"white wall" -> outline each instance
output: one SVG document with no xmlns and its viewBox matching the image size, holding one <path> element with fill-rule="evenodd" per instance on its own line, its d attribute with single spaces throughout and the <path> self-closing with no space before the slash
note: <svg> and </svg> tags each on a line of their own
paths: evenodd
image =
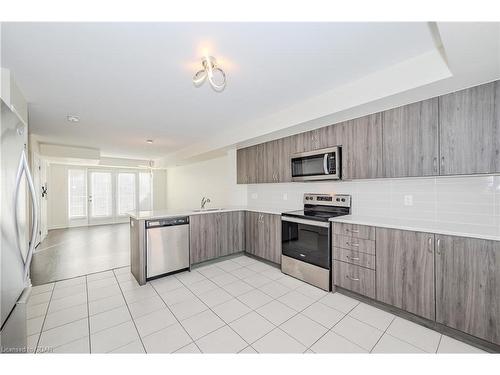
<svg viewBox="0 0 500 375">
<path fill-rule="evenodd" d="M 500 227 L 500 174 L 495 175 L 467 176 L 416 178 L 386 179 L 333 182 L 290 183 L 276 184 L 260 184 L 248 185 L 248 205 L 258 207 L 270 207 L 284 209 L 297 209 L 303 206 L 302 199 L 304 193 L 335 193 L 352 195 L 352 213 L 357 215 L 422 220 L 444 223 L 462 224 L 466 227 L 475 226 L 496 228 Z M 405 196 L 412 196 L 413 205 L 404 205 Z"/>
<path fill-rule="evenodd" d="M 153 207 L 155 210 L 160 209 L 167 209 L 167 170 L 153 170 Z"/>
<path fill-rule="evenodd" d="M 236 150 L 231 150 L 224 156 L 183 166 L 168 168 L 167 189 L 167 205 L 168 209 L 177 210 L 199 208 L 201 200 L 203 196 L 210 198 L 211 202 L 206 207 L 219 207 L 221 208 L 229 206 L 246 205 L 247 193 L 247 189 L 246 185 L 236 185 Z"/>
<path fill-rule="evenodd" d="M 68 166 L 64 165 L 51 164 L 48 169 L 48 196 L 47 194 L 48 202 L 48 226 L 49 230 L 55 228 L 63 228 L 68 226 L 68 208 L 67 204 L 68 200 L 68 193 L 67 172 Z"/>
</svg>

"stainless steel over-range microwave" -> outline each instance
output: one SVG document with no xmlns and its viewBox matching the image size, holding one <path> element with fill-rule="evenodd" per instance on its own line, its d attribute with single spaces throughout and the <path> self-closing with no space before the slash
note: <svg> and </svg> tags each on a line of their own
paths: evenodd
<svg viewBox="0 0 500 375">
<path fill-rule="evenodd" d="M 293 154 L 291 157 L 291 163 L 292 181 L 326 180 L 331 179 L 341 179 L 341 147 L 332 147 L 308 152 Z"/>
</svg>

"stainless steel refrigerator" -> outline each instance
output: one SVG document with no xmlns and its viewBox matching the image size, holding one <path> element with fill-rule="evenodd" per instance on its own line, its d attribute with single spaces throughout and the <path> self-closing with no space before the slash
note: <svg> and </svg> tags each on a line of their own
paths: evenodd
<svg viewBox="0 0 500 375">
<path fill-rule="evenodd" d="M 26 352 L 26 305 L 29 298 L 31 282 L 29 276 L 29 269 L 34 248 L 34 240 L 37 229 L 37 220 L 32 220 L 31 229 L 29 215 L 36 217 L 37 212 L 36 195 L 28 165 L 28 152 L 27 148 L 28 128 L 17 113 L 0 99 L 1 105 L 1 149 L 1 211 L 0 224 L 1 228 L 0 259 L 0 281 L 1 297 L 0 301 L 1 315 L 0 348 L 1 352 Z"/>
</svg>

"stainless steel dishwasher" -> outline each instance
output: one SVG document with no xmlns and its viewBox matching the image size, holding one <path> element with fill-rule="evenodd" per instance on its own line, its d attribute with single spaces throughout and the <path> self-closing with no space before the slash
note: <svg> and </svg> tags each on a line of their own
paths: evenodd
<svg viewBox="0 0 500 375">
<path fill-rule="evenodd" d="M 189 217 L 173 217 L 170 218 L 146 221 L 146 270 L 146 279 L 151 279 L 182 270 L 189 269 L 190 265 L 189 244 Z"/>
</svg>

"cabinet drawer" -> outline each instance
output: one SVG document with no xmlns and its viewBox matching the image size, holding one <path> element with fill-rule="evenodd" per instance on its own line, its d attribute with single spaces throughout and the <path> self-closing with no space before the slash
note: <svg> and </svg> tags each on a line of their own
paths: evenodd
<svg viewBox="0 0 500 375">
<path fill-rule="evenodd" d="M 345 236 L 358 238 L 362 239 L 375 240 L 375 227 L 354 224 L 340 223 L 333 223 L 333 233 L 336 234 Z"/>
<path fill-rule="evenodd" d="M 368 254 L 375 255 L 375 241 L 346 236 L 334 235 L 333 240 L 333 246 L 348 250 L 365 253 Z"/>
<path fill-rule="evenodd" d="M 339 261 L 333 260 L 333 283 L 338 286 L 371 298 L 375 298 L 375 271 L 373 270 Z"/>
<path fill-rule="evenodd" d="M 336 247 L 333 247 L 333 259 L 337 260 L 369 268 L 375 270 L 375 256 L 356 251 L 353 251 Z"/>
</svg>

